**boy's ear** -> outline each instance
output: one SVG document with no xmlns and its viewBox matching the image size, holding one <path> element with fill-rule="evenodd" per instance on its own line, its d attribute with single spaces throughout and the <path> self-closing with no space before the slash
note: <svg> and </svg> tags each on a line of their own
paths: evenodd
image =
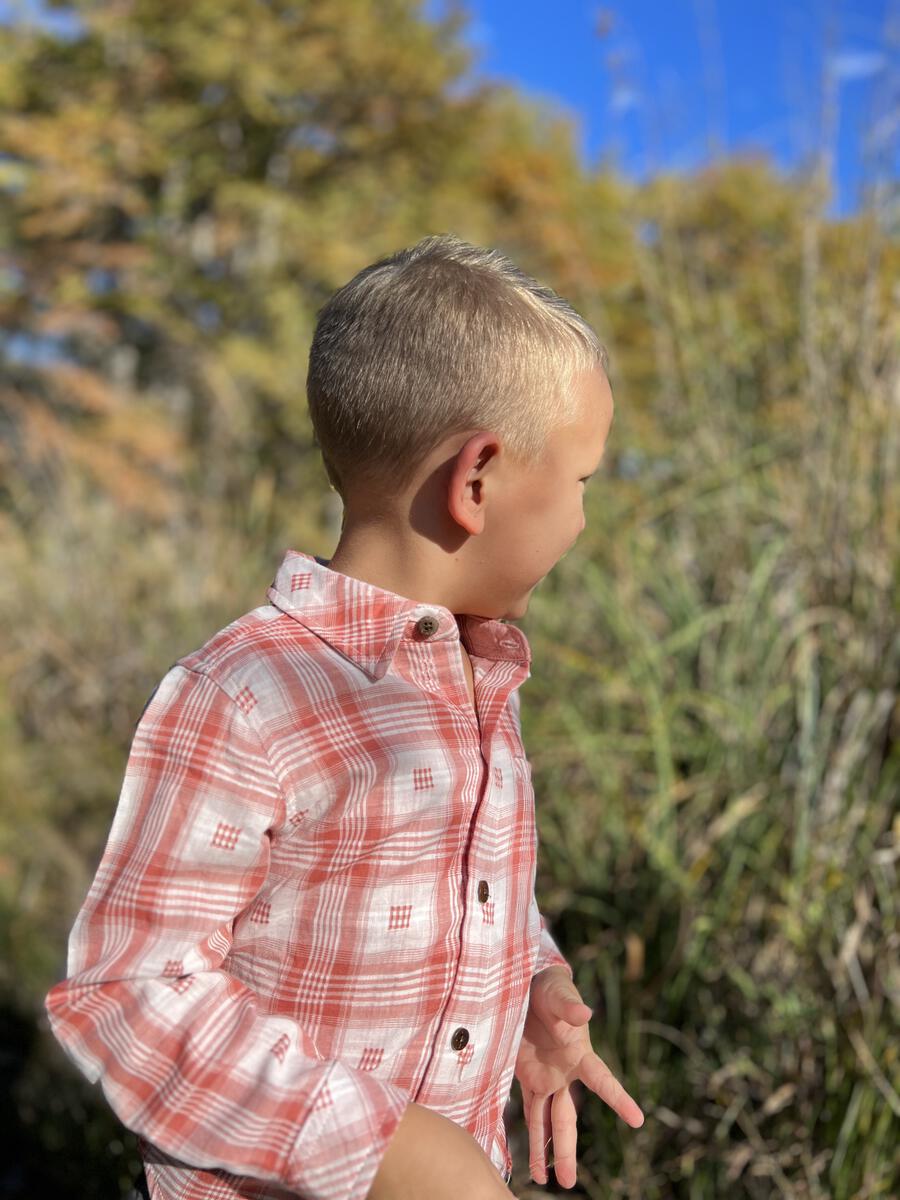
<svg viewBox="0 0 900 1200">
<path fill-rule="evenodd" d="M 482 533 L 485 518 L 486 480 L 497 461 L 500 443 L 496 435 L 489 431 L 479 431 L 466 441 L 459 449 L 454 457 L 448 480 L 448 508 L 451 516 L 466 531 L 473 534 Z"/>
</svg>

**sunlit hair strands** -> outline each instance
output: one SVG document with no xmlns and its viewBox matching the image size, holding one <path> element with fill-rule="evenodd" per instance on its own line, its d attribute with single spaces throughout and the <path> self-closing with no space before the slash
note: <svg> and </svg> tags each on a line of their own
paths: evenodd
<svg viewBox="0 0 900 1200">
<path fill-rule="evenodd" d="M 452 235 L 434 235 L 367 266 L 339 289 L 320 310 L 310 352 L 307 391 L 311 420 L 329 480 L 345 501 L 359 487 L 376 494 L 384 487 L 393 495 L 407 486 L 424 457 L 447 435 L 468 429 L 491 429 L 501 436 L 506 452 L 517 462 L 532 463 L 540 456 L 550 430 L 577 418 L 571 384 L 575 375 L 598 365 L 608 372 L 608 353 L 589 324 L 560 296 L 528 275 L 497 250 L 474 246 Z"/>
</svg>

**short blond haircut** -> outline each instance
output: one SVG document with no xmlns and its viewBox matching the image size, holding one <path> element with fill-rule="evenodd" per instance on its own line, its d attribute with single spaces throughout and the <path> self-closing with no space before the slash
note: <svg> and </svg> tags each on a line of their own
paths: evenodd
<svg viewBox="0 0 900 1200">
<path fill-rule="evenodd" d="M 348 491 L 399 493 L 408 486 L 425 457 L 448 435 L 470 429 L 495 431 L 511 459 L 526 465 L 538 462 L 550 431 L 577 419 L 574 376 L 599 366 L 608 374 L 608 353 L 589 324 L 560 296 L 528 275 L 497 250 L 474 246 L 452 235 L 434 235 L 367 266 L 333 294 L 319 312 L 309 357 L 307 394 L 312 425 L 329 480 L 346 503 Z"/>
</svg>

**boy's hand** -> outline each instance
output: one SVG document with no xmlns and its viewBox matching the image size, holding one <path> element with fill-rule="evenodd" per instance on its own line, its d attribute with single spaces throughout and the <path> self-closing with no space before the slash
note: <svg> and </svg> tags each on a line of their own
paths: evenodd
<svg viewBox="0 0 900 1200">
<path fill-rule="evenodd" d="M 533 1180 L 542 1184 L 547 1182 L 547 1148 L 552 1140 L 556 1179 L 564 1187 L 572 1187 L 576 1181 L 576 1113 L 569 1086 L 574 1080 L 580 1080 L 610 1106 L 631 1126 L 640 1127 L 644 1120 L 642 1111 L 592 1049 L 588 1027 L 591 1012 L 563 967 L 556 965 L 543 969 L 532 979 L 528 1011 L 514 1071 L 521 1087 L 530 1148 L 529 1167 Z"/>
</svg>

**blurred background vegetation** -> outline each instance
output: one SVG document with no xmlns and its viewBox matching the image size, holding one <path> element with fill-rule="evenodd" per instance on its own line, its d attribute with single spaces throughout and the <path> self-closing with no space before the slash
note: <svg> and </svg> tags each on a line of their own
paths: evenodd
<svg viewBox="0 0 900 1200">
<path fill-rule="evenodd" d="M 84 32 L 77 39 L 14 23 L 0 29 L 0 893 L 0 1101 L 6 1145 L 0 1197 L 124 1197 L 139 1166 L 133 1140 L 51 1039 L 43 1015 L 43 994 L 65 971 L 65 941 L 105 843 L 134 726 L 147 695 L 171 663 L 263 597 L 285 547 L 329 555 L 340 523 L 306 416 L 303 379 L 317 307 L 366 262 L 436 231 L 499 247 L 562 293 L 594 324 L 610 348 L 617 420 L 580 543 L 537 590 L 523 624 L 536 665 L 521 699 L 542 835 L 539 897 L 595 1016 L 596 1047 L 648 1115 L 636 1132 L 593 1097 L 582 1105 L 578 1195 L 589 1197 L 887 1197 L 900 1195 L 900 965 L 898 923 L 900 592 L 900 237 L 889 206 L 870 205 L 846 220 L 827 220 L 828 179 L 820 164 L 781 174 L 763 157 L 724 158 L 691 175 L 659 174 L 642 184 L 580 165 L 568 122 L 515 90 L 473 75 L 458 7 L 428 18 L 416 0 L 190 0 L 77 2 Z M 534 1196 L 516 1101 L 511 1108 L 517 1196 Z"/>
</svg>

